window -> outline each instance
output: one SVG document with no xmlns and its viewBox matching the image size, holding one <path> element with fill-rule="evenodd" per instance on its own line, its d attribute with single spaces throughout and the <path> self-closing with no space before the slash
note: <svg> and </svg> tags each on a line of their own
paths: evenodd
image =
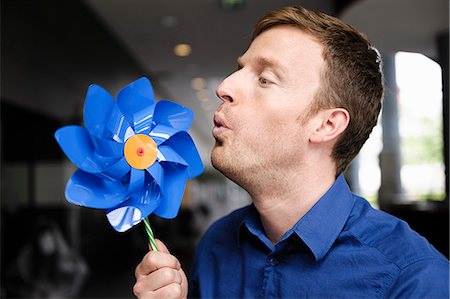
<svg viewBox="0 0 450 299">
<path fill-rule="evenodd" d="M 443 149 L 442 76 L 441 67 L 434 61 L 419 53 L 398 52 L 395 57 L 395 67 L 398 92 L 397 98 L 398 102 L 399 127 L 401 142 L 400 152 L 401 158 L 401 171 L 400 175 L 403 191 L 407 199 L 414 200 L 443 200 L 445 196 L 445 178 L 443 156 Z"/>
<path fill-rule="evenodd" d="M 399 200 L 404 201 L 441 200 L 445 199 L 445 171 L 443 152 L 442 70 L 438 64 L 424 55 L 417 53 L 398 52 L 394 57 L 385 59 L 385 64 L 391 64 L 392 70 L 395 66 L 395 77 L 391 76 L 385 72 L 386 80 L 395 79 L 396 85 L 387 82 L 385 101 L 390 101 L 389 105 L 385 102 L 385 107 L 391 110 L 383 117 L 392 119 L 380 121 L 361 150 L 353 166 L 354 173 L 357 177 L 352 187 L 355 192 L 368 199 L 374 206 L 378 206 L 378 193 L 385 194 L 387 202 L 394 203 Z M 382 184 L 381 173 L 388 173 L 388 187 Z M 390 159 L 387 163 L 380 163 L 380 156 L 384 154 Z M 390 170 L 399 172 L 399 181 L 395 180 L 395 175 L 389 174 Z M 383 146 L 383 134 L 390 144 Z M 381 164 L 390 169 L 380 169 Z M 389 126 L 382 128 L 382 123 Z"/>
</svg>

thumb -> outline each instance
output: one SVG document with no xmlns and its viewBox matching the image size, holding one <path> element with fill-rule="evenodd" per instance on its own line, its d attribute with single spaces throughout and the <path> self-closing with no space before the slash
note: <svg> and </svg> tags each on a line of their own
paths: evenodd
<svg viewBox="0 0 450 299">
<path fill-rule="evenodd" d="M 169 250 L 167 248 L 163 242 L 158 239 L 155 239 L 155 240 L 157 247 L 158 251 L 165 253 L 169 253 L 170 254 Z M 152 245 L 148 244 L 150 250 L 152 250 L 151 246 Z"/>
</svg>

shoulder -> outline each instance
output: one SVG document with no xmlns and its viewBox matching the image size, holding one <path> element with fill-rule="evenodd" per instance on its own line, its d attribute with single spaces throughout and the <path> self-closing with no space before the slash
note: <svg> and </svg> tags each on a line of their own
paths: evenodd
<svg viewBox="0 0 450 299">
<path fill-rule="evenodd" d="M 198 244 L 195 253 L 191 274 L 193 278 L 207 272 L 205 269 L 210 269 L 213 265 L 210 260 L 219 260 L 224 256 L 231 255 L 238 243 L 238 230 L 241 223 L 250 212 L 252 208 L 251 205 L 239 209 L 218 220 L 211 225 L 203 235 Z"/>
<path fill-rule="evenodd" d="M 386 295 L 390 298 L 449 298 L 449 262 L 443 258 L 433 257 L 429 256 L 417 260 L 407 265 L 399 271 Z"/>
<path fill-rule="evenodd" d="M 448 298 L 449 290 L 449 261 L 429 243 L 426 239 L 410 228 L 406 222 L 385 212 L 372 208 L 367 201 L 355 195 L 355 204 L 342 234 L 349 235 L 374 256 L 376 256 L 378 261 L 392 266 L 396 269 L 391 275 L 391 284 L 386 290 L 386 297 L 393 298 Z"/>
<path fill-rule="evenodd" d="M 233 242 L 232 238 L 237 238 L 238 230 L 242 222 L 252 211 L 252 207 L 253 206 L 249 205 L 242 208 L 236 210 L 214 222 L 207 230 L 202 237 L 199 243 L 197 250 L 201 250 L 201 248 L 209 247 L 214 244 L 219 244 L 225 242 L 229 244 Z"/>
<path fill-rule="evenodd" d="M 447 259 L 432 246 L 426 239 L 410 228 L 406 222 L 396 217 L 382 211 L 372 208 L 365 199 L 355 196 L 355 204 L 344 230 L 358 240 L 362 244 L 376 251 L 383 256 L 387 261 L 396 265 L 399 270 L 403 269 L 411 265 L 427 260 L 434 260 L 449 264 Z"/>
<path fill-rule="evenodd" d="M 223 230 L 236 229 L 247 216 L 251 213 L 252 209 L 252 205 L 248 205 L 248 206 L 243 207 L 234 211 L 227 215 L 214 222 L 209 228 L 205 234 L 206 235 L 219 231 Z"/>
</svg>

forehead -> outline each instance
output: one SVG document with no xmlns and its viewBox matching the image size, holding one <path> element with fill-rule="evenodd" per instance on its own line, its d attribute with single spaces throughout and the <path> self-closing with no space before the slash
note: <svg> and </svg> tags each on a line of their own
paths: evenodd
<svg viewBox="0 0 450 299">
<path fill-rule="evenodd" d="M 256 62 L 268 64 L 274 64 L 286 69 L 291 69 L 309 67 L 322 69 L 324 65 L 323 52 L 323 46 L 318 42 L 316 38 L 298 28 L 291 25 L 279 25 L 271 28 L 263 32 L 255 38 L 249 48 L 239 60 L 243 62 Z"/>
</svg>

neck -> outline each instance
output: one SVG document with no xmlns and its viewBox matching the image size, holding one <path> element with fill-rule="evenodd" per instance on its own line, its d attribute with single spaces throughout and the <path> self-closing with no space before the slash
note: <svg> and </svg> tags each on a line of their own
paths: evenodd
<svg viewBox="0 0 450 299">
<path fill-rule="evenodd" d="M 254 204 L 260 215 L 261 221 L 267 236 L 274 244 L 279 241 L 284 234 L 300 219 L 309 211 L 325 192 L 331 187 L 335 180 L 334 173 L 319 173 L 311 168 L 303 172 L 298 172 L 278 174 L 273 175 L 265 182 L 260 182 L 259 186 L 254 186 L 249 192 L 252 198 Z"/>
</svg>

